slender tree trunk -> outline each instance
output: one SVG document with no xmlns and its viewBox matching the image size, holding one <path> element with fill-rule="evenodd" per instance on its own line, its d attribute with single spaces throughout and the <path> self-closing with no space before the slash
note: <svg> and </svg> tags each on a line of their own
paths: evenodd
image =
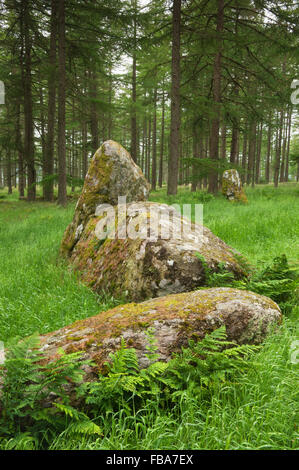
<svg viewBox="0 0 299 470">
<path fill-rule="evenodd" d="M 18 178 L 19 192 L 19 196 L 20 198 L 24 198 L 26 180 L 25 179 L 24 158 L 22 142 L 21 127 L 21 109 L 20 102 L 18 102 L 16 108 L 16 125 L 15 132 L 16 136 L 15 139 L 16 147 L 18 154 Z"/>
<path fill-rule="evenodd" d="M 163 182 L 163 164 L 164 146 L 165 126 L 165 96 L 164 91 L 163 89 L 162 98 L 162 116 L 161 129 L 160 148 L 159 171 L 159 186 L 161 189 Z"/>
<path fill-rule="evenodd" d="M 274 172 L 274 187 L 278 187 L 279 180 L 280 162 L 281 157 L 282 137 L 283 125 L 284 111 L 285 110 L 281 109 L 280 114 L 279 126 L 278 135 L 278 139 L 277 143 L 276 154 Z"/>
<path fill-rule="evenodd" d="M 249 136 L 249 140 L 248 157 L 247 174 L 247 178 L 246 182 L 248 186 L 251 182 L 254 182 L 254 162 L 255 158 L 256 140 L 256 122 L 254 121 L 250 123 Z"/>
<path fill-rule="evenodd" d="M 49 201 L 53 201 L 54 197 L 54 181 L 52 178 L 54 171 L 54 146 L 55 124 L 56 98 L 56 60 L 57 26 L 57 0 L 51 0 L 51 27 L 49 59 L 50 65 L 50 70 L 48 78 L 48 115 L 47 120 L 48 130 L 46 138 L 45 158 L 44 165 L 44 176 L 46 177 L 46 181 L 43 187 L 44 200 Z"/>
<path fill-rule="evenodd" d="M 97 77 L 95 72 L 92 69 L 89 73 L 90 95 L 90 101 L 91 99 L 90 108 L 90 126 L 92 145 L 92 150 L 94 154 L 99 147 L 99 125 L 97 107 L 97 102 L 96 104 L 97 96 Z"/>
<path fill-rule="evenodd" d="M 288 182 L 289 170 L 289 156 L 290 148 L 291 130 L 292 113 L 292 109 L 290 105 L 289 109 L 288 122 L 288 133 L 287 142 L 286 159 L 285 172 L 285 176 L 284 181 L 287 182 Z"/>
<path fill-rule="evenodd" d="M 157 135 L 157 90 L 155 87 L 154 94 L 154 107 L 153 126 L 152 147 L 152 176 L 151 180 L 152 190 L 156 190 L 157 172 L 157 141 L 156 143 Z"/>
<path fill-rule="evenodd" d="M 136 105 L 137 94 L 136 91 L 136 74 L 137 70 L 136 49 L 136 41 L 137 41 L 136 37 L 137 25 L 136 21 L 137 7 L 137 0 L 132 0 L 132 5 L 134 9 L 133 28 L 133 35 L 134 47 L 133 54 L 132 77 L 132 100 L 131 123 L 131 155 L 134 162 L 137 162 L 137 126 Z"/>
<path fill-rule="evenodd" d="M 223 44 L 222 35 L 224 23 L 224 0 L 217 0 L 217 24 L 216 28 L 217 38 L 217 50 L 214 61 L 213 80 L 213 117 L 211 126 L 210 145 L 210 159 L 217 161 L 219 157 L 219 132 L 221 109 L 221 75 L 222 53 Z M 208 191 L 211 193 L 216 193 L 218 189 L 218 174 L 216 171 L 212 171 L 209 176 L 209 184 Z"/>
<path fill-rule="evenodd" d="M 238 123 L 235 121 L 234 120 L 232 131 L 231 147 L 230 156 L 230 161 L 232 164 L 236 164 L 238 159 L 238 146 L 239 132 Z"/>
<path fill-rule="evenodd" d="M 285 169 L 285 161 L 286 149 L 287 139 L 288 119 L 288 115 L 284 113 L 283 120 L 282 142 L 282 147 L 280 169 L 279 181 L 284 183 Z"/>
<path fill-rule="evenodd" d="M 257 147 L 255 171 L 255 183 L 258 184 L 259 184 L 260 178 L 260 174 L 261 154 L 262 141 L 263 131 L 263 125 L 261 122 L 259 129 Z"/>
<path fill-rule="evenodd" d="M 59 0 L 58 5 L 58 60 L 59 70 L 58 93 L 58 167 L 59 171 L 58 186 L 58 204 L 65 206 L 67 202 L 66 153 L 66 140 L 65 136 L 66 128 L 66 118 L 65 114 L 66 102 L 66 67 L 65 44 L 65 0 Z"/>
<path fill-rule="evenodd" d="M 272 117 L 272 113 L 270 113 L 269 118 L 268 134 L 267 145 L 266 165 L 265 168 L 265 179 L 267 184 L 269 183 L 270 179 L 270 166 L 271 150 L 272 130 L 271 121 Z"/>
<path fill-rule="evenodd" d="M 226 146 L 227 130 L 226 125 L 224 122 L 221 129 L 221 158 L 225 160 L 226 158 Z"/>
<path fill-rule="evenodd" d="M 20 20 L 21 22 L 21 34 L 24 39 L 24 65 L 22 68 L 22 76 L 24 95 L 24 152 L 27 164 L 28 186 L 27 197 L 29 201 L 34 201 L 36 197 L 36 175 L 34 157 L 34 134 L 33 111 L 32 88 L 32 72 L 31 68 L 32 64 L 32 41 L 30 35 L 30 25 L 31 21 L 30 14 L 30 0 L 22 0 L 22 12 Z"/>
<path fill-rule="evenodd" d="M 171 115 L 170 138 L 170 149 L 168 167 L 168 180 L 167 195 L 174 195 L 177 193 L 178 177 L 179 163 L 180 147 L 180 39 L 181 17 L 181 0 L 173 0 L 173 7 L 172 32 L 172 69 L 171 74 L 172 74 L 171 97 Z"/>
</svg>

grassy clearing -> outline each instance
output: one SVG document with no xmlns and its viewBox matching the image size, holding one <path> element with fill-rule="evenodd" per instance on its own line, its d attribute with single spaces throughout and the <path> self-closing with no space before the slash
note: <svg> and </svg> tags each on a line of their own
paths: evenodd
<svg viewBox="0 0 299 470">
<path fill-rule="evenodd" d="M 198 397 L 187 393 L 175 409 L 160 409 L 157 402 L 150 402 L 146 408 L 132 415 L 121 409 L 116 413 L 98 417 L 98 423 L 104 431 L 104 437 L 90 437 L 84 436 L 68 438 L 66 432 L 53 437 L 51 448 L 56 449 L 289 449 L 298 448 L 296 419 L 298 420 L 298 389 L 296 383 L 298 365 L 290 363 L 290 348 L 293 341 L 298 338 L 298 306 L 294 306 L 292 314 L 286 318 L 279 332 L 270 336 L 261 350 L 254 358 L 256 365 L 253 370 L 241 376 L 237 383 L 226 383 L 213 393 L 209 400 L 201 401 Z M 74 204 L 70 203 L 67 209 L 62 209 L 53 204 L 18 201 L 16 193 L 8 197 L 0 190 L 0 339 L 5 341 L 16 335 L 25 336 L 37 331 L 44 333 L 61 327 L 75 320 L 93 315 L 114 305 L 118 300 L 96 295 L 80 283 L 76 277 L 58 258 L 58 251 L 63 232 L 72 217 Z M 249 201 L 248 206 L 230 204 L 221 197 L 212 198 L 201 192 L 193 193 L 182 187 L 177 197 L 167 197 L 164 189 L 151 194 L 151 201 L 186 204 L 204 201 L 204 224 L 225 241 L 248 258 L 251 263 L 268 262 L 285 252 L 289 262 L 299 262 L 299 190 L 298 185 L 288 184 L 276 189 L 264 186 L 246 190 Z"/>
<path fill-rule="evenodd" d="M 53 204 L 43 203 L 29 203 L 17 200 L 15 194 L 8 198 L 0 199 L 0 258 L 1 262 L 0 275 L 0 339 L 4 341 L 16 335 L 25 336 L 35 332 L 45 333 L 59 328 L 78 319 L 97 314 L 101 310 L 108 309 L 117 303 L 115 299 L 97 296 L 77 280 L 76 276 L 68 270 L 64 263 L 58 258 L 58 250 L 63 233 L 73 214 L 74 204 L 70 203 L 67 209 L 62 209 Z"/>
</svg>

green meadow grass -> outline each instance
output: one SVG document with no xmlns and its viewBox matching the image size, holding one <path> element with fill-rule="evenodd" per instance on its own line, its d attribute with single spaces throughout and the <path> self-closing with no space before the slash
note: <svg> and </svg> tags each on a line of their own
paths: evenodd
<svg viewBox="0 0 299 470">
<path fill-rule="evenodd" d="M 298 338 L 298 307 L 294 306 L 293 314 L 284 320 L 278 332 L 269 336 L 260 351 L 255 356 L 256 367 L 241 377 L 237 384 L 229 383 L 215 391 L 209 402 L 200 402 L 196 396 L 185 396 L 176 410 L 160 409 L 154 402 L 136 415 L 127 416 L 123 409 L 108 419 L 99 417 L 104 436 L 100 438 L 83 437 L 69 439 L 62 435 L 54 437 L 51 448 L 56 449 L 273 449 L 298 449 L 298 388 L 296 382 L 298 375 L 298 365 L 290 363 L 290 348 L 293 341 Z M 117 304 L 120 300 L 97 295 L 83 285 L 58 256 L 59 246 L 64 230 L 72 218 L 75 203 L 71 201 L 66 209 L 44 202 L 29 203 L 18 200 L 16 192 L 9 196 L 2 190 L 0 194 L 0 340 L 5 341 L 12 337 L 29 335 L 35 332 L 44 333 L 57 329 L 78 319 L 94 315 Z M 290 262 L 299 263 L 299 185 L 286 183 L 275 190 L 272 185 L 246 189 L 249 205 L 230 204 L 221 196 L 213 197 L 201 192 L 192 193 L 186 188 L 180 188 L 178 197 L 167 197 L 165 188 L 151 194 L 150 200 L 172 204 L 204 203 L 204 224 L 223 240 L 246 256 L 251 263 L 270 262 L 274 257 L 285 253 Z"/>
</svg>

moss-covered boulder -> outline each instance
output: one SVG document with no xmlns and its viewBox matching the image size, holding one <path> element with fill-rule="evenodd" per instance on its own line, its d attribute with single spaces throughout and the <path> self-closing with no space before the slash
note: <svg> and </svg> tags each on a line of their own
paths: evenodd
<svg viewBox="0 0 299 470">
<path fill-rule="evenodd" d="M 109 353 L 116 351 L 120 346 L 122 337 L 128 346 L 135 348 L 139 359 L 140 366 L 145 368 L 148 364 L 147 351 L 148 341 L 147 332 L 149 327 L 153 328 L 153 333 L 156 343 L 159 360 L 168 361 L 171 357 L 172 353 L 180 350 L 182 346 L 187 346 L 189 339 L 201 340 L 205 335 L 220 327 L 225 325 L 228 339 L 239 344 L 258 344 L 262 342 L 273 325 L 281 320 L 281 313 L 277 304 L 268 298 L 248 291 L 229 288 L 213 288 L 184 293 L 171 295 L 147 301 L 139 304 L 133 303 L 123 305 L 89 318 L 82 320 L 41 337 L 41 349 L 45 355 L 47 360 L 53 360 L 58 357 L 60 347 L 67 353 L 82 351 L 84 359 L 90 359 L 95 363 L 95 367 L 87 370 L 89 378 L 98 370 L 102 371 L 105 363 L 109 358 Z"/>
<path fill-rule="evenodd" d="M 208 229 L 198 224 L 193 224 L 168 205 L 149 202 L 144 203 L 132 203 L 127 205 L 125 217 L 115 216 L 115 238 L 99 239 L 99 229 L 103 224 L 103 215 L 90 217 L 70 255 L 70 261 L 73 268 L 79 272 L 83 281 L 98 293 L 108 292 L 117 297 L 126 295 L 129 300 L 138 301 L 169 294 L 190 291 L 200 286 L 207 285 L 207 277 L 221 268 L 231 272 L 238 279 L 246 275 L 237 253 Z M 128 235 L 123 239 L 118 238 L 119 233 Z"/>
<path fill-rule="evenodd" d="M 230 169 L 225 171 L 224 171 L 222 179 L 222 193 L 228 200 L 238 202 L 247 203 L 248 201 L 246 196 L 243 190 L 241 180 L 238 171 L 234 169 Z"/>
<path fill-rule="evenodd" d="M 77 203 L 73 220 L 66 230 L 62 241 L 61 250 L 63 254 L 68 255 L 79 238 L 90 216 L 94 214 L 96 207 L 100 204 L 107 203 L 113 205 L 118 204 L 118 196 L 126 196 L 126 202 L 147 200 L 149 192 L 149 185 L 144 176 L 140 168 L 136 165 L 128 152 L 119 144 L 109 139 L 97 150 L 91 161 L 85 180 L 82 193 Z"/>
</svg>

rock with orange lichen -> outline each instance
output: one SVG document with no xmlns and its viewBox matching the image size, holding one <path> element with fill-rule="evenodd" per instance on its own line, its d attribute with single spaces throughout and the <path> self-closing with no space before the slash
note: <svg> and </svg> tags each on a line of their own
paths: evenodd
<svg viewBox="0 0 299 470">
<path fill-rule="evenodd" d="M 182 346 L 187 347 L 189 339 L 200 340 L 207 334 L 224 325 L 226 328 L 228 339 L 239 344 L 258 344 L 262 342 L 271 328 L 281 320 L 281 312 L 277 304 L 268 298 L 248 291 L 229 288 L 211 288 L 191 292 L 171 295 L 146 301 L 140 304 L 132 303 L 120 306 L 92 317 L 82 320 L 41 337 L 41 349 L 47 361 L 51 361 L 58 357 L 60 348 L 67 353 L 82 351 L 82 359 L 93 360 L 94 366 L 86 368 L 86 376 L 89 380 L 96 376 L 97 372 L 104 370 L 104 364 L 109 358 L 109 354 L 119 349 L 122 337 L 129 347 L 135 348 L 141 369 L 148 366 L 148 344 L 147 331 L 150 326 L 155 339 L 159 360 L 168 361 L 171 357 L 173 352 L 179 352 Z"/>
</svg>

